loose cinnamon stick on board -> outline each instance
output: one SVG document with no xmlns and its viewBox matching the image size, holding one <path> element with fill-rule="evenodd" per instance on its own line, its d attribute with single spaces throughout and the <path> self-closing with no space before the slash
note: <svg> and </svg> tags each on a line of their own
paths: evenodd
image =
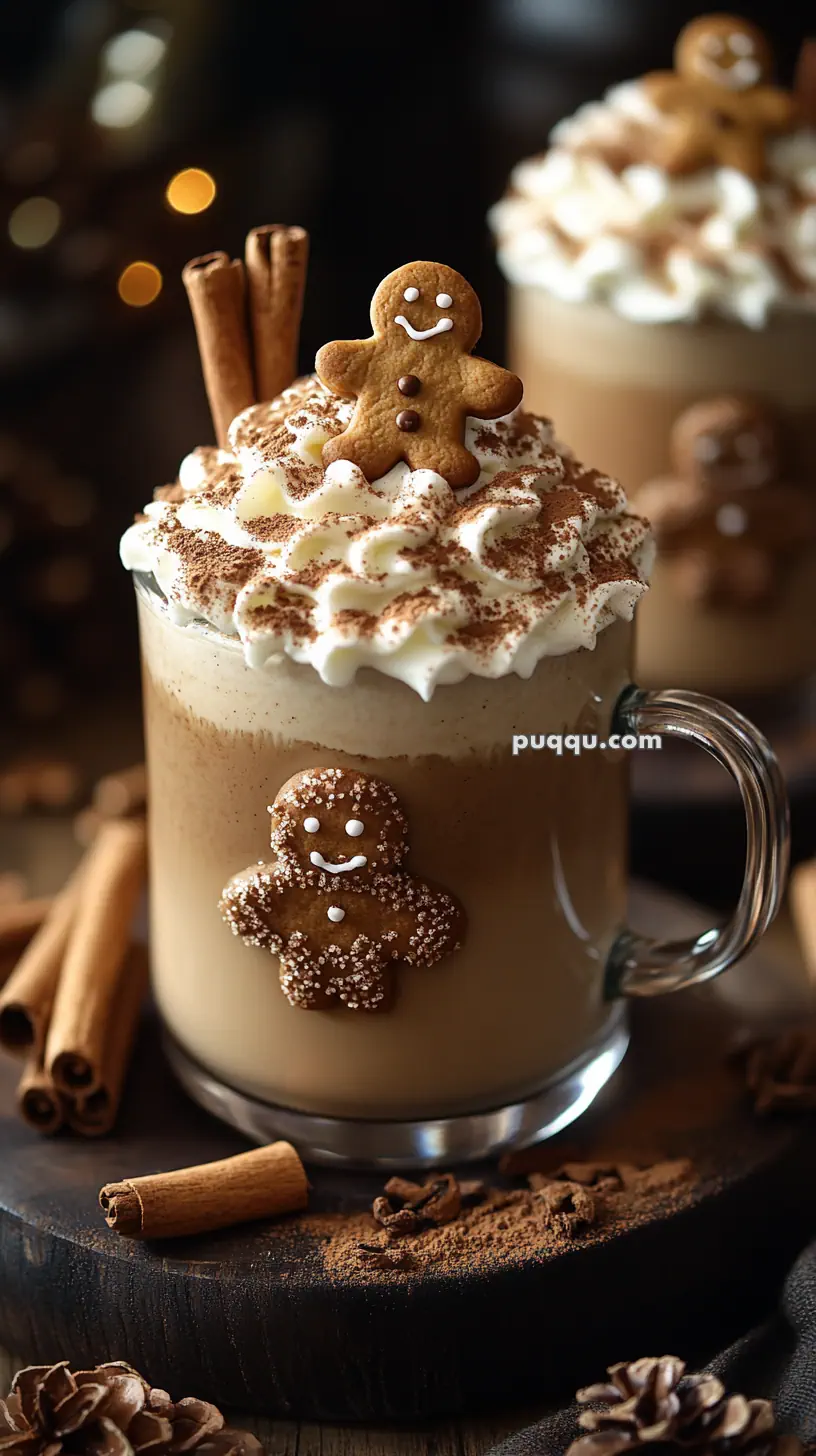
<svg viewBox="0 0 816 1456">
<path fill-rule="evenodd" d="M 254 354 L 256 391 L 259 401 L 271 400 L 292 383 L 296 375 L 299 337 L 308 258 L 308 235 L 303 228 L 272 224 L 252 230 L 247 237 L 245 254 Z"/>
<path fill-rule="evenodd" d="M 105 1184 L 98 1199 L 109 1227 L 127 1237 L 151 1239 L 175 1237 L 218 1230 L 232 1225 L 300 1210 L 307 1206 L 308 1186 L 305 1170 L 295 1149 L 288 1142 L 279 1141 L 268 1146 L 212 1163 Z"/>
<path fill-rule="evenodd" d="M 808 975 L 812 981 L 816 981 L 816 859 L 811 859 L 798 865 L 791 874 L 789 885 L 789 903 L 803 958 Z"/>
<path fill-rule="evenodd" d="M 204 378 L 218 445 L 224 447 L 227 443 L 228 427 L 237 414 L 254 402 L 255 398 L 246 314 L 246 289 L 243 263 L 239 260 L 231 261 L 226 253 L 217 252 L 191 260 L 184 269 L 182 275 L 194 320 Z"/>
<path fill-rule="evenodd" d="M 147 796 L 146 766 L 143 762 L 102 777 L 95 785 L 92 797 L 92 808 L 103 818 L 119 818 L 144 810 Z"/>
<path fill-rule="evenodd" d="M 76 911 L 55 996 L 45 1052 L 45 1064 L 59 1090 L 69 1096 L 96 1091 L 102 1083 L 103 1068 L 123 963 L 130 944 L 131 927 L 146 871 L 146 837 L 144 820 L 113 820 L 103 825 L 86 857 Z"/>
<path fill-rule="evenodd" d="M 54 903 L 52 898 L 38 898 L 0 904 L 0 952 L 10 948 L 24 946 L 42 926 Z"/>
<path fill-rule="evenodd" d="M 8 1051 L 18 1055 L 41 1054 L 44 1045 L 63 960 L 79 901 L 79 889 L 82 873 L 82 866 L 55 898 L 39 929 L 29 943 L 0 993 L 0 1044 Z"/>
<path fill-rule="evenodd" d="M 114 1006 L 114 1013 L 106 1046 L 99 1088 L 88 1094 L 80 1094 L 67 1101 L 65 1115 L 69 1126 L 79 1134 L 89 1137 L 103 1136 L 112 1130 L 116 1120 L 149 976 L 147 947 L 137 945 L 132 947 L 124 963 L 120 988 Z"/>
<path fill-rule="evenodd" d="M 34 1130 L 44 1135 L 52 1135 L 59 1131 L 64 1123 L 64 1108 L 62 1099 L 39 1057 L 35 1056 L 26 1063 L 17 1091 L 17 1104 L 21 1117 Z"/>
</svg>

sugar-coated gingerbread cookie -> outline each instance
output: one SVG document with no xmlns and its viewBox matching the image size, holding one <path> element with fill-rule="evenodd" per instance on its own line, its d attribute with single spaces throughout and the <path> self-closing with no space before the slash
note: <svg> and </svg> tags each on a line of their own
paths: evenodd
<svg viewBox="0 0 816 1456">
<path fill-rule="evenodd" d="M 793 128 L 796 120 L 796 104 L 791 94 L 769 84 L 773 58 L 765 36 L 752 22 L 725 13 L 697 17 L 682 30 L 675 47 L 675 70 L 648 75 L 643 82 L 652 102 L 675 121 L 670 133 L 655 140 L 656 160 L 672 172 L 687 172 L 713 165 L 731 167 L 757 180 L 766 172 L 766 138 Z"/>
<path fill-rule="evenodd" d="M 522 385 L 517 376 L 471 353 L 481 333 L 482 317 L 478 297 L 462 275 L 439 263 L 414 262 L 389 273 L 376 290 L 371 307 L 372 338 L 327 343 L 317 353 L 316 372 L 324 384 L 335 393 L 358 400 L 349 427 L 323 447 L 324 465 L 343 458 L 357 464 L 370 482 L 381 477 L 401 460 L 414 470 L 425 468 L 439 472 L 453 488 L 472 485 L 479 475 L 479 463 L 464 445 L 465 417 L 497 418 L 512 411 L 522 399 Z"/>
<path fill-rule="evenodd" d="M 698 401 L 677 418 L 671 436 L 671 453 L 675 476 L 648 482 L 637 495 L 636 507 L 651 520 L 658 546 L 679 596 L 712 607 L 758 607 L 768 601 L 780 587 L 786 563 L 806 544 L 816 539 L 816 503 L 803 487 L 783 481 L 777 422 L 763 402 L 749 396 L 722 396 Z"/>
<path fill-rule="evenodd" d="M 270 808 L 273 861 L 248 868 L 234 877 L 224 889 L 220 909 L 233 932 L 249 944 L 265 948 L 279 957 L 281 986 L 291 1005 L 309 1010 L 384 1010 L 393 999 L 396 962 L 428 968 L 460 946 L 464 933 L 466 916 L 454 896 L 410 875 L 403 867 L 408 851 L 407 821 L 394 790 L 384 781 L 355 770 L 317 767 L 295 774 L 281 788 Z"/>
</svg>

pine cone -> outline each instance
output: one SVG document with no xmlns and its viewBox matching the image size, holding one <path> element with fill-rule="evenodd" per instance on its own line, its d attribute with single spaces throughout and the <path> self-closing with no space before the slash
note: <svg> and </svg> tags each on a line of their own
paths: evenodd
<svg viewBox="0 0 816 1456">
<path fill-rule="evenodd" d="M 0 1400 L 0 1456 L 103 1456 L 136 1456 L 144 1451 L 152 1456 L 174 1456 L 193 1451 L 199 1456 L 260 1456 L 262 1449 L 254 1435 L 226 1427 L 221 1414 L 214 1405 L 188 1397 L 174 1403 L 165 1391 L 153 1387 L 125 1362 L 114 1362 L 86 1371 L 73 1372 L 66 1360 L 52 1366 L 28 1367 L 17 1372 L 6 1400 Z"/>
<path fill-rule="evenodd" d="M 581 1413 L 578 1421 L 587 1433 L 570 1446 L 566 1456 L 618 1456 L 640 1447 L 662 1448 L 667 1454 L 694 1450 L 702 1456 L 724 1456 L 735 1451 L 747 1456 L 800 1456 L 804 1448 L 797 1438 L 776 1434 L 771 1402 L 727 1394 L 720 1380 L 708 1373 L 685 1375 L 685 1363 L 674 1356 L 646 1358 L 609 1367 L 610 1382 L 585 1388 L 577 1393 L 577 1402 L 602 1407 Z"/>
</svg>

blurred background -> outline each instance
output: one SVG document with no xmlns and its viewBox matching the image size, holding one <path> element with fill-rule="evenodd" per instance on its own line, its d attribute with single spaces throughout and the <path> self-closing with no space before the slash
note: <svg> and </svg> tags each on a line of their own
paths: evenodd
<svg viewBox="0 0 816 1456">
<path fill-rule="evenodd" d="M 313 238 L 300 364 L 307 370 L 321 341 L 365 332 L 370 294 L 385 272 L 413 256 L 440 257 L 468 275 L 485 303 L 484 353 L 503 357 L 503 291 L 483 219 L 517 158 L 544 148 L 551 123 L 616 81 L 669 62 L 677 30 L 704 6 L 666 0 L 443 0 L 410 9 L 362 0 L 285 4 L 271 0 L 37 0 L 26 5 L 4 0 L 0 10 L 0 657 L 4 686 L 0 762 L 13 765 L 21 754 L 67 757 L 84 780 L 140 756 L 137 655 L 129 578 L 118 565 L 117 536 L 157 485 L 172 479 L 183 454 L 213 437 L 180 272 L 188 257 L 220 247 L 240 254 L 247 229 L 266 221 L 302 222 Z M 741 4 L 740 9 L 771 32 L 783 81 L 789 79 L 806 20 L 797 5 Z M 0 809 L 21 808 L 13 789 L 0 788 Z"/>
</svg>

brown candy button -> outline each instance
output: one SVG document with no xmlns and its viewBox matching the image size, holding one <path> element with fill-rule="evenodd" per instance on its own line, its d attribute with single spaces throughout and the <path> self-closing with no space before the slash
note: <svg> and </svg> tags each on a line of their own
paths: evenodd
<svg viewBox="0 0 816 1456">
<path fill-rule="evenodd" d="M 413 432 L 419 429 L 421 421 L 421 417 L 417 411 L 411 409 L 400 411 L 396 417 L 396 422 L 398 429 L 404 432 Z"/>
<path fill-rule="evenodd" d="M 401 394 L 405 396 L 415 396 L 420 392 L 421 382 L 419 378 L 413 374 L 408 374 L 400 377 L 398 381 L 398 388 Z"/>
</svg>

